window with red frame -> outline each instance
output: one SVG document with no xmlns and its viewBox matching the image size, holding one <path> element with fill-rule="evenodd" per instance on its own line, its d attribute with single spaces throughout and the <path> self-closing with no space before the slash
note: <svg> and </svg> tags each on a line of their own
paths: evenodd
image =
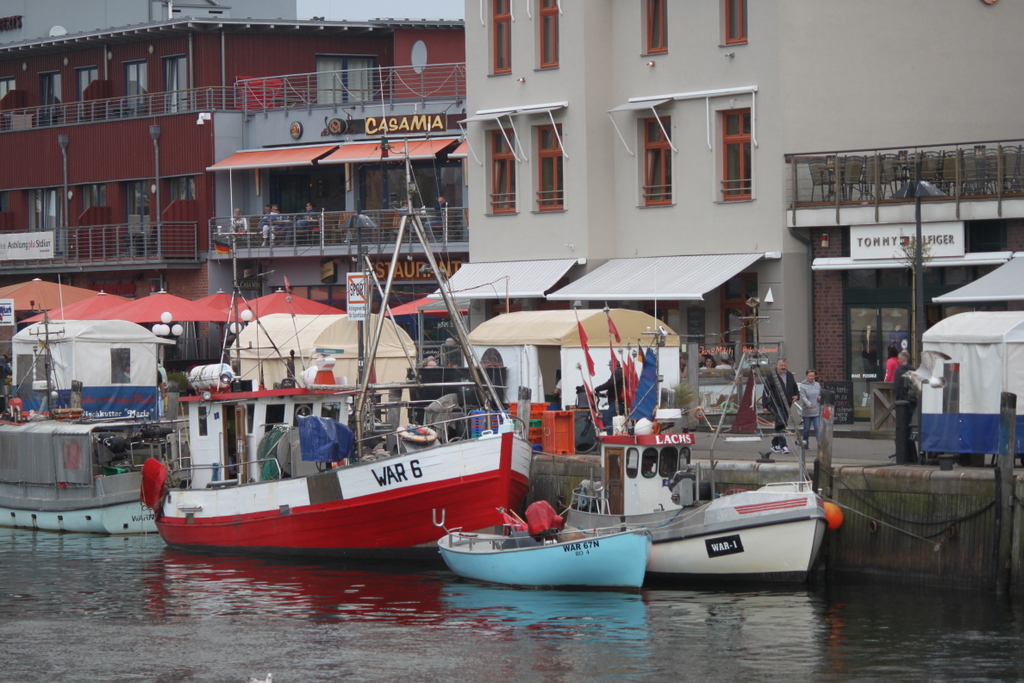
<svg viewBox="0 0 1024 683">
<path fill-rule="evenodd" d="M 503 213 L 512 213 L 516 212 L 515 155 L 510 145 L 514 142 L 513 131 L 492 131 L 491 138 L 491 158 L 492 172 L 491 211 L 496 214 Z"/>
<path fill-rule="evenodd" d="M 643 187 L 644 204 L 648 206 L 672 204 L 672 147 L 666 132 L 670 130 L 670 117 L 660 118 L 644 119 L 644 143 L 645 183 Z"/>
<path fill-rule="evenodd" d="M 492 0 L 493 16 L 493 74 L 511 73 L 511 24 L 512 20 L 511 9 L 511 0 Z"/>
<path fill-rule="evenodd" d="M 750 109 L 723 111 L 723 148 L 724 152 L 723 169 L 724 176 L 722 184 L 723 200 L 751 199 L 752 194 L 751 137 L 750 129 L 751 123 Z"/>
<path fill-rule="evenodd" d="M 747 43 L 747 0 L 724 0 L 725 4 L 725 40 L 726 44 Z"/>
<path fill-rule="evenodd" d="M 564 206 L 563 163 L 563 153 L 560 142 L 561 127 L 543 126 L 538 128 L 538 146 L 539 172 L 537 198 L 539 211 L 563 210 Z"/>
<path fill-rule="evenodd" d="M 559 67 L 559 9 L 557 0 L 540 0 L 539 16 L 540 36 L 540 69 Z"/>
<path fill-rule="evenodd" d="M 724 283 L 721 288 L 722 334 L 722 339 L 725 344 L 730 344 L 739 341 L 745 343 L 753 343 L 753 332 L 749 330 L 749 325 L 742 318 L 748 318 L 754 315 L 754 309 L 748 306 L 747 302 L 751 297 L 758 297 L 758 278 L 756 273 L 742 273 L 731 278 Z"/>
<path fill-rule="evenodd" d="M 667 52 L 666 4 L 668 0 L 645 0 L 646 38 L 646 54 Z"/>
</svg>

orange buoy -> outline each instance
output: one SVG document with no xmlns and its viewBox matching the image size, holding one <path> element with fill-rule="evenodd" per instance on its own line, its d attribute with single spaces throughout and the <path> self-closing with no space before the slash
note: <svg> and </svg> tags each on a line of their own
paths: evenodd
<svg viewBox="0 0 1024 683">
<path fill-rule="evenodd" d="M 842 524 L 844 520 L 844 514 L 841 508 L 837 505 L 831 502 L 825 501 L 824 504 L 825 515 L 828 529 L 833 530 L 838 529 Z"/>
</svg>

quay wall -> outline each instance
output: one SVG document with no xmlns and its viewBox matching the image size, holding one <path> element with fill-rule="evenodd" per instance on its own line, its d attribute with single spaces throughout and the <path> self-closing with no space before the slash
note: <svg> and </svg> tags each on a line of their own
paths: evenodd
<svg viewBox="0 0 1024 683">
<path fill-rule="evenodd" d="M 924 585 L 986 589 L 996 586 L 998 532 L 994 468 L 960 468 L 950 471 L 918 466 L 834 466 L 830 499 L 844 510 L 843 526 L 827 532 L 820 559 L 828 580 L 879 578 Z M 528 501 L 544 499 L 560 510 L 571 501 L 571 491 L 584 479 L 600 479 L 600 464 L 597 456 L 556 456 L 539 453 L 534 457 Z M 770 483 L 796 480 L 800 476 L 798 465 L 791 463 L 766 464 L 748 461 L 718 461 L 714 473 L 714 491 L 720 493 L 731 487 L 754 488 Z M 1010 591 L 1024 592 L 1024 516 L 1021 503 L 1024 498 L 1024 475 L 1013 476 L 1014 505 L 1010 516 L 1012 551 L 1008 567 L 1003 567 Z M 709 463 L 699 462 L 702 481 L 710 477 Z"/>
</svg>

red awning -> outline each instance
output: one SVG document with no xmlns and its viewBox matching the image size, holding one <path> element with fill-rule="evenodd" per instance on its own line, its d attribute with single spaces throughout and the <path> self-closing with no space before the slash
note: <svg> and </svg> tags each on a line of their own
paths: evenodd
<svg viewBox="0 0 1024 683">
<path fill-rule="evenodd" d="M 437 138 L 435 139 L 403 140 L 391 141 L 387 157 L 382 160 L 389 161 L 402 161 L 405 157 L 407 144 L 411 160 L 422 160 L 433 159 L 436 155 L 457 142 L 457 138 Z M 367 142 L 363 143 L 347 143 L 329 155 L 319 160 L 319 164 L 336 164 L 380 162 L 382 158 L 382 152 L 379 142 Z"/>
<path fill-rule="evenodd" d="M 453 151 L 449 152 L 448 157 L 454 159 L 458 158 L 459 159 L 467 158 L 469 145 L 467 140 L 462 141 Z"/>
<path fill-rule="evenodd" d="M 338 148 L 338 145 L 320 145 L 309 147 L 293 147 L 240 151 L 218 162 L 206 170 L 213 171 L 232 169 L 236 170 L 310 165 Z"/>
</svg>

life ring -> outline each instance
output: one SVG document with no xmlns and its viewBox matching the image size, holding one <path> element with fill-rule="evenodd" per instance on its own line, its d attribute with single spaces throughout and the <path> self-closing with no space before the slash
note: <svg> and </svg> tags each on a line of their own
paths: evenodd
<svg viewBox="0 0 1024 683">
<path fill-rule="evenodd" d="M 694 417 L 699 420 L 705 418 L 705 411 L 700 407 L 694 408 Z"/>
<path fill-rule="evenodd" d="M 398 436 L 404 440 L 415 443 L 432 443 L 437 439 L 437 435 L 434 430 L 428 427 L 422 427 L 410 424 L 404 427 L 397 432 Z"/>
</svg>

